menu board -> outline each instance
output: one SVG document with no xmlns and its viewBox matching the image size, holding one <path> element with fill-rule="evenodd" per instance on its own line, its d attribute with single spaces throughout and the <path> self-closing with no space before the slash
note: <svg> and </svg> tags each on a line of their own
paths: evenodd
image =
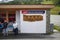
<svg viewBox="0 0 60 40">
<path fill-rule="evenodd" d="M 31 21 L 29 22 L 38 21 L 42 21 L 43 20 L 43 16 L 41 15 L 23 15 L 23 20 L 26 21 Z"/>
<path fill-rule="evenodd" d="M 33 21 L 42 21 L 43 20 L 43 16 L 42 15 L 35 15 L 35 14 L 44 14 L 45 12 L 44 10 L 22 10 L 23 18 L 24 21 L 30 21 L 30 22 L 33 22 Z M 24 15 L 24 14 L 29 14 L 29 15 Z M 33 16 L 32 14 L 34 14 Z M 31 14 L 31 15 L 30 14 Z"/>
</svg>

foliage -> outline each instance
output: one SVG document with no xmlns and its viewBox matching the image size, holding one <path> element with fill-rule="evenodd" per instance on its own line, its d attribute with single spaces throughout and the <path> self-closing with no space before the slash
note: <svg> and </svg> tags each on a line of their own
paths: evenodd
<svg viewBox="0 0 60 40">
<path fill-rule="evenodd" d="M 48 0 L 47 2 L 47 0 L 43 0 L 42 4 L 53 4 L 53 1 L 52 0 Z"/>
<path fill-rule="evenodd" d="M 52 0 L 53 2 L 56 6 L 60 6 L 60 0 Z"/>
<path fill-rule="evenodd" d="M 52 9 L 50 10 L 52 11 L 50 11 L 52 15 L 58 15 L 58 14 L 60 11 L 60 7 L 58 6 L 57 6 Z"/>
<path fill-rule="evenodd" d="M 60 26 L 58 26 L 54 25 L 54 29 L 59 31 L 60 33 Z"/>
<path fill-rule="evenodd" d="M 25 4 L 23 5 L 28 4 L 26 5 L 31 4 L 29 5 L 34 4 L 41 4 L 42 0 L 16 0 L 6 3 L 0 3 L 1 4 L 16 4 L 14 5 L 19 4 L 17 5 L 21 4 L 23 4 L 21 5 Z"/>
</svg>

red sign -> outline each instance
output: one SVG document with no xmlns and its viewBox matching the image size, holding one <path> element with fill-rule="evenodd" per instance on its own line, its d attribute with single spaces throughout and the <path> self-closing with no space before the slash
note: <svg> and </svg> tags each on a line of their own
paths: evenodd
<svg viewBox="0 0 60 40">
<path fill-rule="evenodd" d="M 22 10 L 22 14 L 28 14 L 26 13 L 31 14 L 44 14 L 46 12 L 43 10 Z"/>
<path fill-rule="evenodd" d="M 22 10 L 22 14 L 27 14 L 27 10 Z"/>
</svg>

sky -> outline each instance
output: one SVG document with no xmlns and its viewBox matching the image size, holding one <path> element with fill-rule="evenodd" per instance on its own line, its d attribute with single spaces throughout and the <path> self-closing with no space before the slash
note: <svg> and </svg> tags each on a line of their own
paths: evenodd
<svg viewBox="0 0 60 40">
<path fill-rule="evenodd" d="M 12 0 L 6 0 L 9 1 L 14 1 Z M 0 0 L 1 1 L 3 0 Z"/>
<path fill-rule="evenodd" d="M 1 1 L 3 0 L 0 0 Z"/>
</svg>

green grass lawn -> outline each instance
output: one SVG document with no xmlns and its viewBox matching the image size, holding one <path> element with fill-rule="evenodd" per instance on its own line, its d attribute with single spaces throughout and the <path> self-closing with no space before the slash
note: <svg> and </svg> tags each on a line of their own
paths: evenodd
<svg viewBox="0 0 60 40">
<path fill-rule="evenodd" d="M 54 29 L 59 31 L 60 33 L 60 26 L 54 25 Z"/>
</svg>

